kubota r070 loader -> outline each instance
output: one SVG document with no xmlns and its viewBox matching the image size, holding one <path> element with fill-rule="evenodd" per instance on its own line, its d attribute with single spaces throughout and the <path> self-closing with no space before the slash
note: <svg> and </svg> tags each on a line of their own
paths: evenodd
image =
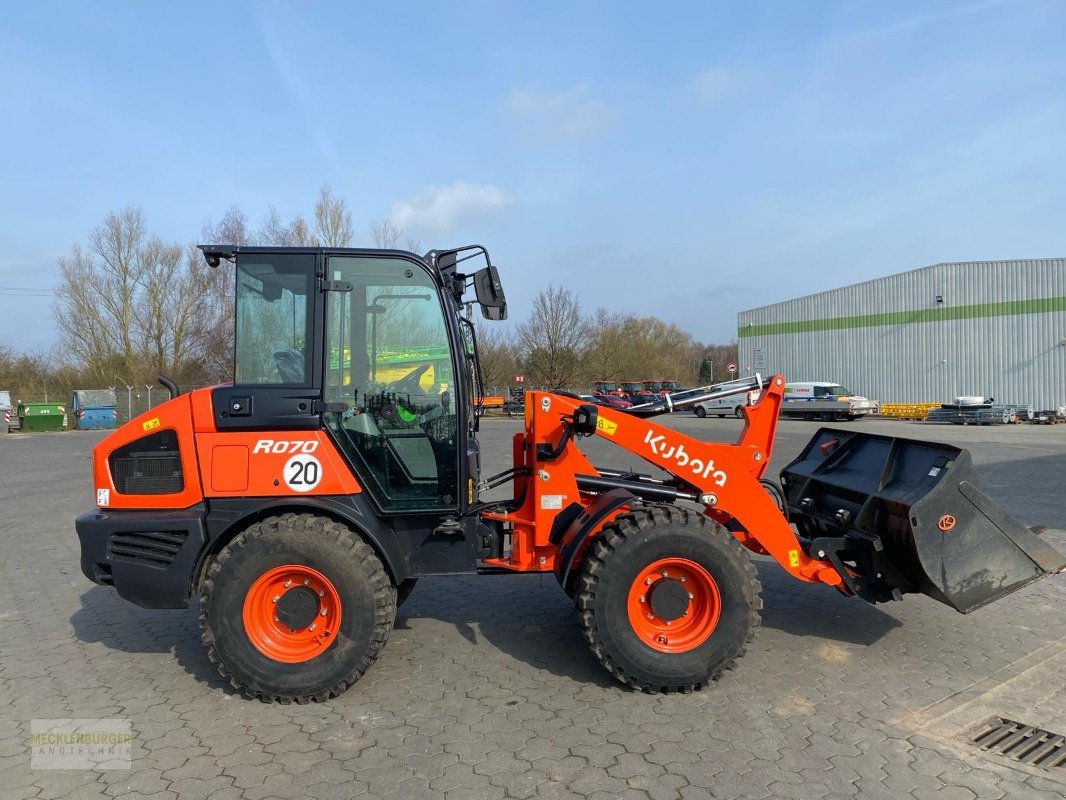
<svg viewBox="0 0 1066 800">
<path fill-rule="evenodd" d="M 785 383 L 779 375 L 734 382 L 726 391 L 760 391 L 736 444 L 704 443 L 655 422 L 656 414 L 716 396 L 707 390 L 662 398 L 628 411 L 590 405 L 565 392 L 526 392 L 524 429 L 513 437 L 513 468 L 487 479 L 480 474 L 478 440 L 479 367 L 474 327 L 461 313 L 470 286 L 487 319 L 504 319 L 507 307 L 497 271 L 480 245 L 418 255 L 381 250 L 202 246 L 209 264 L 232 261 L 235 268 L 235 383 L 181 394 L 167 380 L 173 399 L 132 420 L 96 445 L 93 462 L 96 509 L 77 518 L 83 573 L 135 603 L 149 608 L 182 608 L 197 600 L 203 640 L 222 674 L 251 696 L 280 701 L 324 700 L 345 690 L 370 667 L 387 640 L 399 605 L 422 575 L 551 572 L 575 603 L 584 636 L 601 665 L 627 685 L 650 691 L 691 691 L 715 679 L 741 655 L 759 620 L 760 586 L 746 550 L 769 556 L 794 577 L 877 602 L 920 591 L 965 613 L 1065 566 L 1063 557 L 1000 510 L 976 488 L 968 453 L 955 447 L 823 428 L 775 484 L 765 478 Z M 592 465 L 577 445 L 586 436 L 600 436 L 658 468 L 648 475 Z M 512 482 L 511 499 L 485 500 L 485 492 Z M 474 272 L 462 266 L 476 257 L 485 265 Z"/>
</svg>

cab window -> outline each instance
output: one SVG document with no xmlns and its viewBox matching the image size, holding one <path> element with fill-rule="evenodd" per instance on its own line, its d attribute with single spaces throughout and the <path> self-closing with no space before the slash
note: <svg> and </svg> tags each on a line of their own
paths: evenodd
<svg viewBox="0 0 1066 800">
<path fill-rule="evenodd" d="M 288 255 L 275 253 L 261 256 L 252 254 L 239 256 L 236 267 L 235 383 L 239 385 L 308 385 L 310 377 L 310 303 L 315 260 L 313 254 Z"/>
</svg>

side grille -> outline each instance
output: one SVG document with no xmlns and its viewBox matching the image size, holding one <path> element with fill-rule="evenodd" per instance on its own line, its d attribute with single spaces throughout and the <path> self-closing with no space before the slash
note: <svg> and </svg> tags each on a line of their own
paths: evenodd
<svg viewBox="0 0 1066 800">
<path fill-rule="evenodd" d="M 110 560 L 132 561 L 166 567 L 172 564 L 188 535 L 188 531 L 161 531 L 159 532 L 136 532 L 114 533 L 109 538 L 107 555 Z"/>
<path fill-rule="evenodd" d="M 176 433 L 172 430 L 165 430 L 144 437 L 114 451 L 109 458 L 109 466 L 116 491 L 121 494 L 140 495 L 173 494 L 182 491 L 184 487 L 180 455 Z"/>
<path fill-rule="evenodd" d="M 970 741 L 986 752 L 994 753 L 1021 763 L 1049 770 L 1063 768 L 1066 764 L 1066 737 L 1026 724 L 1003 718 L 995 717 L 985 722 L 970 733 Z"/>
</svg>

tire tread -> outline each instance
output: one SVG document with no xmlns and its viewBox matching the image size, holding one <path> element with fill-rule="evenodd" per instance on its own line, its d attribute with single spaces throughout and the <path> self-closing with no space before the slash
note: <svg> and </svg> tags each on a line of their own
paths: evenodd
<svg viewBox="0 0 1066 800">
<path fill-rule="evenodd" d="M 704 515 L 680 507 L 650 505 L 618 517 L 607 525 L 591 544 L 583 564 L 575 600 L 581 628 L 586 642 L 603 668 L 623 684 L 646 693 L 687 693 L 705 688 L 720 678 L 724 672 L 734 669 L 736 663 L 745 653 L 759 626 L 762 606 L 761 588 L 756 569 L 742 546 L 730 535 Z M 707 535 L 721 535 L 740 563 L 747 578 L 745 585 L 748 614 L 747 634 L 734 654 L 704 680 L 678 686 L 655 685 L 630 675 L 611 658 L 600 636 L 595 617 L 597 586 L 614 553 L 629 539 L 653 528 L 667 526 L 690 526 L 701 529 L 711 528 Z"/>
<path fill-rule="evenodd" d="M 388 639 L 394 624 L 396 605 L 396 591 L 381 561 L 372 548 L 354 531 L 333 519 L 310 513 L 291 512 L 266 518 L 250 525 L 223 548 L 209 568 L 200 587 L 198 617 L 202 640 L 209 658 L 220 674 L 236 689 L 251 697 L 268 702 L 304 704 L 311 701 L 321 702 L 340 695 L 360 678 L 378 658 Z M 375 625 L 370 643 L 362 656 L 345 677 L 323 690 L 306 694 L 281 694 L 270 691 L 262 686 L 231 671 L 217 652 L 215 637 L 208 623 L 207 607 L 218 575 L 228 561 L 239 556 L 252 540 L 279 535 L 286 530 L 299 529 L 305 534 L 328 536 L 349 553 L 352 562 L 358 564 L 365 570 L 374 590 L 375 610 Z"/>
</svg>

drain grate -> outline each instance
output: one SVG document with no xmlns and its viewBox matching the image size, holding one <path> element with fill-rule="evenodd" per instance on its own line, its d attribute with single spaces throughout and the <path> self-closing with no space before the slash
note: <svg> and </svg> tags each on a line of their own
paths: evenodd
<svg viewBox="0 0 1066 800">
<path fill-rule="evenodd" d="M 1019 722 L 999 717 L 993 717 L 971 731 L 969 737 L 971 742 L 985 752 L 994 753 L 1020 763 L 1045 769 L 1058 769 L 1066 767 L 1066 736 L 1061 735 Z"/>
</svg>

